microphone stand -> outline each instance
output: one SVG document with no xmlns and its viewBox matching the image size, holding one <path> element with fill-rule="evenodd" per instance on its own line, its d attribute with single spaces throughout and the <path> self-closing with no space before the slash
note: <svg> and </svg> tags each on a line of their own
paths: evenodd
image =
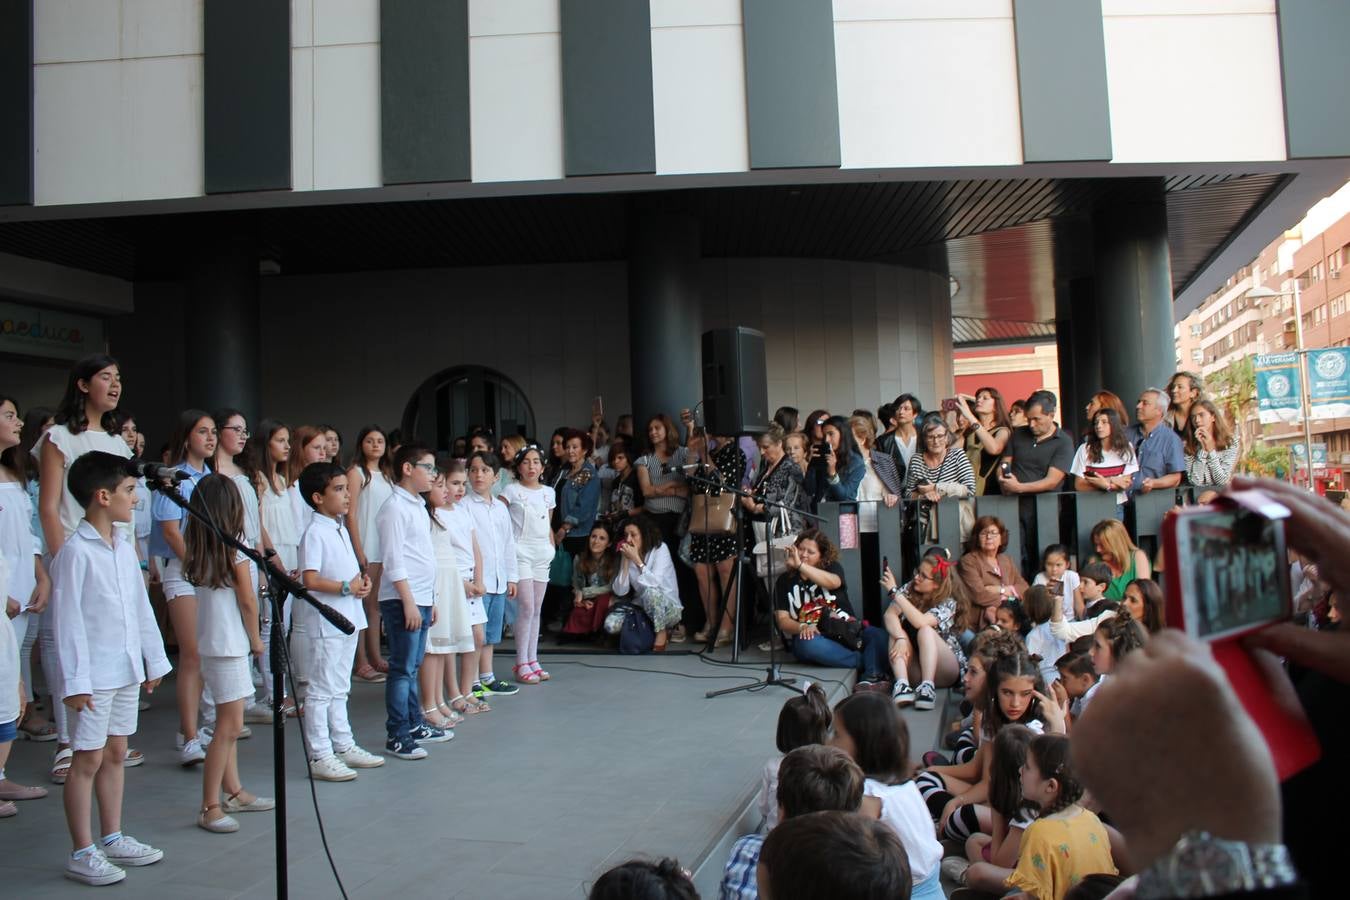
<svg viewBox="0 0 1350 900">
<path fill-rule="evenodd" d="M 274 687 L 272 691 L 274 788 L 275 796 L 275 844 L 276 896 L 284 900 L 288 895 L 285 768 L 285 714 L 282 708 L 285 682 L 285 639 L 282 618 L 282 609 L 285 597 L 290 594 L 309 604 L 327 621 L 345 634 L 355 633 L 355 626 L 338 611 L 316 599 L 287 573 L 283 572 L 267 557 L 240 541 L 237 536 L 227 534 L 203 511 L 192 507 L 180 494 L 175 483 L 147 476 L 146 483 L 148 489 L 159 493 L 202 524 L 219 540 L 251 560 L 267 576 L 271 615 L 271 641 L 270 664 Z"/>
<path fill-rule="evenodd" d="M 705 698 L 711 698 L 743 691 L 761 689 L 768 686 L 777 685 L 796 691 L 796 678 L 782 678 L 780 665 L 776 658 L 777 641 L 774 633 L 777 629 L 772 608 L 773 598 L 773 580 L 776 574 L 773 566 L 771 509 L 780 510 L 820 522 L 824 521 L 824 517 L 790 507 L 784 504 L 757 497 L 752 493 L 723 483 L 720 479 L 715 480 L 696 474 L 687 474 L 685 479 L 708 486 L 720 488 L 724 492 L 751 499 L 764 507 L 763 518 L 768 563 L 764 581 L 764 586 L 771 605 L 770 624 L 770 659 L 764 679 L 728 688 L 705 692 Z M 741 616 L 738 608 L 733 631 L 734 639 L 739 642 Z"/>
</svg>

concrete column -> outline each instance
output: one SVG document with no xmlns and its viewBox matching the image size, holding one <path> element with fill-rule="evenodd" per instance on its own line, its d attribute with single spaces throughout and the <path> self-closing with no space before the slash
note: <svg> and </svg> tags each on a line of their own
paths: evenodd
<svg viewBox="0 0 1350 900">
<path fill-rule="evenodd" d="M 185 321 L 186 395 L 188 404 L 209 411 L 222 407 L 235 407 L 244 412 L 251 425 L 260 416 L 260 349 L 261 333 L 257 253 L 251 241 L 222 237 L 206 237 L 202 248 L 191 263 L 184 279 L 186 299 Z M 296 341 L 304 340 L 304 335 L 292 335 Z"/>
<path fill-rule="evenodd" d="M 1148 386 L 1163 388 L 1175 365 L 1171 279 L 1164 186 L 1162 178 L 1140 178 L 1122 182 L 1094 212 L 1095 306 L 1101 345 L 1101 387 L 1117 393 L 1131 410 L 1140 392 Z"/>
<path fill-rule="evenodd" d="M 1057 322 L 1057 336 L 1060 352 L 1061 405 L 1063 409 L 1061 424 L 1075 436 L 1083 426 L 1083 410 L 1089 398 L 1103 387 L 1100 331 L 1092 278 L 1078 278 L 1069 282 L 1066 291 L 1068 318 Z"/>
<path fill-rule="evenodd" d="M 698 220 L 691 216 L 668 213 L 639 213 L 630 231 L 628 273 L 628 313 L 632 408 L 636 431 L 645 441 L 645 423 L 650 416 L 663 412 L 678 420 L 679 409 L 694 406 L 702 397 L 701 352 L 700 229 Z"/>
</svg>

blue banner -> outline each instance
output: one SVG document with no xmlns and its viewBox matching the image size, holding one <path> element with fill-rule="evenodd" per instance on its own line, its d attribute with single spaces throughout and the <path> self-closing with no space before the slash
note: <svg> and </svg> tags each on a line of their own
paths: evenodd
<svg viewBox="0 0 1350 900">
<path fill-rule="evenodd" d="M 1307 351 L 1307 368 L 1310 398 L 1310 410 L 1313 418 L 1333 418 L 1350 417 L 1350 348 L 1343 347 Z"/>
<path fill-rule="evenodd" d="M 1301 420 L 1301 388 L 1299 380 L 1298 352 L 1264 354 L 1255 356 L 1254 363 L 1258 402 L 1259 419 L 1262 425 L 1279 423 L 1294 424 Z"/>
</svg>

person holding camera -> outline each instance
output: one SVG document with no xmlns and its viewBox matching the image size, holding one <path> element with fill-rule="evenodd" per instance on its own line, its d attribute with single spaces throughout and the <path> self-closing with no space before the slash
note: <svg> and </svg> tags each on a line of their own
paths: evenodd
<svg viewBox="0 0 1350 900">
<path fill-rule="evenodd" d="M 821 440 L 810 447 L 805 482 L 806 489 L 815 506 L 822 500 L 839 501 L 857 500 L 858 490 L 865 473 L 862 457 L 847 421 L 843 416 L 830 416 L 821 426 Z"/>
</svg>

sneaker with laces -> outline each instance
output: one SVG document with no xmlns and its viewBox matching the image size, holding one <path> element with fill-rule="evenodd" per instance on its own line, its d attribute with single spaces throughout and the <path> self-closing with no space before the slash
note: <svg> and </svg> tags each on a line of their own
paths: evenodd
<svg viewBox="0 0 1350 900">
<path fill-rule="evenodd" d="M 905 681 L 897 681 L 892 691 L 892 700 L 898 706 L 906 706 L 914 703 L 916 698 L 914 689 Z"/>
<path fill-rule="evenodd" d="M 470 693 L 479 700 L 484 700 L 488 693 L 487 689 L 479 682 L 475 682 L 472 686 Z"/>
<path fill-rule="evenodd" d="M 495 680 L 485 686 L 485 692 L 495 696 L 507 696 L 519 693 L 519 687 L 513 683 L 500 679 L 493 679 Z"/>
<path fill-rule="evenodd" d="M 262 724 L 272 724 L 273 720 L 272 710 L 267 706 L 260 703 L 245 710 L 244 719 L 245 723 Z"/>
<path fill-rule="evenodd" d="M 427 751 L 410 738 L 403 740 L 391 738 L 385 744 L 386 753 L 405 760 L 419 760 L 427 757 Z"/>
<path fill-rule="evenodd" d="M 164 856 L 163 851 L 141 842 L 130 836 L 124 834 L 110 844 L 102 844 L 98 849 L 108 860 L 118 866 L 146 866 L 159 862 Z"/>
<path fill-rule="evenodd" d="M 971 864 L 967 859 L 961 856 L 949 856 L 941 861 L 941 874 L 958 885 L 964 885 L 967 872 Z"/>
<path fill-rule="evenodd" d="M 915 697 L 914 706 L 916 710 L 929 710 L 934 709 L 936 702 L 936 691 L 933 684 L 925 681 L 919 685 L 915 692 Z"/>
<path fill-rule="evenodd" d="M 385 765 L 385 759 L 373 754 L 354 744 L 350 749 L 336 753 L 337 757 L 347 766 L 352 769 L 361 768 L 375 768 Z"/>
<path fill-rule="evenodd" d="M 439 729 L 423 723 L 410 731 L 410 735 L 417 744 L 443 743 L 452 740 L 455 734 L 449 729 Z"/>
<path fill-rule="evenodd" d="M 185 741 L 179 752 L 180 766 L 189 767 L 204 761 L 206 754 L 203 745 L 199 739 L 195 738 Z"/>
<path fill-rule="evenodd" d="M 65 867 L 65 877 L 89 885 L 100 886 L 120 882 L 126 878 L 125 870 L 110 862 L 100 850 L 96 849 L 77 858 L 68 855 Z"/>
<path fill-rule="evenodd" d="M 332 782 L 345 782 L 354 780 L 358 777 L 357 773 L 347 766 L 345 762 L 334 755 L 330 755 L 319 760 L 311 761 L 310 770 L 314 779 Z"/>
</svg>

